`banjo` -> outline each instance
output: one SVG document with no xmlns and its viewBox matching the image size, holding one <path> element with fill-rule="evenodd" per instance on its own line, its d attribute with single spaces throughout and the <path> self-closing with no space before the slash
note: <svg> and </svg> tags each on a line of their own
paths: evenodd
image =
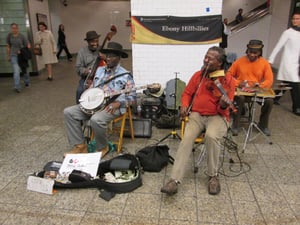
<svg viewBox="0 0 300 225">
<path fill-rule="evenodd" d="M 79 100 L 79 105 L 82 111 L 87 114 L 92 116 L 95 112 L 103 110 L 110 101 L 110 97 L 116 96 L 122 94 L 131 92 L 137 90 L 150 88 L 160 90 L 161 86 L 159 83 L 154 83 L 152 84 L 138 87 L 134 87 L 123 89 L 119 91 L 108 92 L 104 92 L 101 88 L 94 87 L 96 88 L 90 88 L 84 91 Z"/>
</svg>

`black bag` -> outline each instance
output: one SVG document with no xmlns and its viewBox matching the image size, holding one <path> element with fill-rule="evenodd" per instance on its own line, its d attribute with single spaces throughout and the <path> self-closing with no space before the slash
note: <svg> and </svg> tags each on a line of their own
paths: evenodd
<svg viewBox="0 0 300 225">
<path fill-rule="evenodd" d="M 71 181 L 73 183 L 88 181 L 91 181 L 92 180 L 92 176 L 88 173 L 78 170 L 73 170 L 69 176 L 69 181 Z"/>
<path fill-rule="evenodd" d="M 105 190 L 108 192 L 119 193 L 123 193 L 130 192 L 134 190 L 142 185 L 141 168 L 140 164 L 136 156 L 129 154 L 124 154 L 115 157 L 109 160 L 104 161 L 100 163 L 98 169 L 97 174 L 100 178 L 92 179 L 88 174 L 81 171 L 77 171 L 75 170 L 70 174 L 69 179 L 71 182 L 67 183 L 63 183 L 56 181 L 54 183 L 54 188 L 73 188 L 96 188 Z M 125 182 L 119 183 L 115 183 L 109 182 L 103 179 L 105 173 L 110 172 L 113 174 L 117 171 L 130 171 L 135 174 L 134 179 Z M 41 171 L 43 172 L 38 173 L 37 176 L 44 177 L 45 171 Z"/>
<path fill-rule="evenodd" d="M 174 158 L 168 154 L 170 153 L 168 152 L 169 148 L 167 145 L 154 145 L 152 146 L 147 146 L 143 148 L 136 153 L 136 155 L 138 158 L 144 171 L 153 172 L 159 172 L 166 166 L 170 163 L 173 164 L 174 160 Z"/>
<path fill-rule="evenodd" d="M 162 114 L 158 120 L 156 120 L 156 127 L 160 129 L 180 128 L 181 124 L 181 120 L 179 115 L 176 111 L 173 115 L 169 114 Z"/>
</svg>

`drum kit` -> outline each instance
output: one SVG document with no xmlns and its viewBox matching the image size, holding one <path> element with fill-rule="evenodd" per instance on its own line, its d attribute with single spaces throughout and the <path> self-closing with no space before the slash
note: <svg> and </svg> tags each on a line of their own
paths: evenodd
<svg viewBox="0 0 300 225">
<path fill-rule="evenodd" d="M 129 93 L 137 90 L 151 88 L 160 88 L 160 84 L 158 83 L 153 83 L 153 84 L 137 87 L 126 88 L 118 91 L 108 92 L 106 92 L 100 88 L 94 87 L 96 88 L 90 88 L 84 91 L 79 100 L 79 105 L 82 111 L 87 114 L 92 116 L 95 112 L 103 110 L 110 102 L 111 101 L 109 101 L 111 97 L 126 93 Z"/>
</svg>

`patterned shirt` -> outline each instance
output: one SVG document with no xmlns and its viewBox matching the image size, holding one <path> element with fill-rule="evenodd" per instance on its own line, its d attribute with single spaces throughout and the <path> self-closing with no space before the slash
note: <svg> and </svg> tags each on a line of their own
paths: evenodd
<svg viewBox="0 0 300 225">
<path fill-rule="evenodd" d="M 129 71 L 128 71 L 119 65 L 113 70 L 111 70 L 105 67 L 99 67 L 96 72 L 93 84 L 93 87 L 97 87 L 101 88 L 104 92 L 114 94 L 112 93 L 117 91 L 117 92 L 121 90 L 128 89 L 128 92 L 120 95 L 115 100 L 121 102 L 120 110 L 123 114 L 126 110 L 126 105 L 132 103 L 136 101 L 136 91 L 133 91 L 130 89 L 135 88 L 135 84 L 132 76 Z M 107 83 L 105 83 L 105 82 L 113 77 L 123 73 L 127 73 L 123 75 L 114 79 L 113 79 Z"/>
</svg>

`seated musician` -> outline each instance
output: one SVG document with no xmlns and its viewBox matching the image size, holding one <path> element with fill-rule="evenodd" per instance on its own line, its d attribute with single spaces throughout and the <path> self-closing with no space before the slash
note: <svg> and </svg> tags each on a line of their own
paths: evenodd
<svg viewBox="0 0 300 225">
<path fill-rule="evenodd" d="M 229 75 L 225 76 L 223 67 L 225 62 L 225 51 L 221 48 L 215 46 L 208 49 L 204 59 L 202 69 L 193 75 L 185 89 L 182 95 L 180 112 L 182 117 L 190 116 L 186 126 L 184 136 L 178 148 L 171 174 L 171 179 L 161 188 L 161 192 L 171 195 L 177 193 L 178 185 L 182 182 L 191 152 L 192 152 L 194 141 L 206 128 L 204 143 L 207 151 L 208 163 L 207 173 L 210 178 L 208 184 L 208 193 L 214 195 L 220 193 L 220 185 L 218 177 L 220 146 L 220 142 L 226 133 L 229 126 L 229 121 L 230 117 L 229 108 L 231 101 L 233 100 L 235 88 L 234 79 Z M 226 96 L 220 93 L 216 83 L 218 80 L 221 85 L 223 90 L 227 90 Z"/>
<path fill-rule="evenodd" d="M 235 61 L 229 69 L 227 73 L 231 75 L 235 78 L 236 82 L 236 87 L 246 90 L 250 90 L 255 87 L 255 88 L 270 89 L 273 83 L 273 73 L 270 65 L 267 60 L 262 57 L 263 42 L 259 40 L 250 40 L 247 46 L 246 55 L 242 57 Z M 273 103 L 273 98 L 265 98 L 262 107 L 259 121 L 258 126 L 262 131 L 265 135 L 270 136 L 271 135 L 270 131 L 268 127 L 269 117 L 272 109 Z M 241 114 L 244 106 L 245 101 L 252 101 L 250 96 L 237 95 L 233 98 L 237 104 L 238 109 L 237 113 L 233 114 L 232 133 L 235 136 L 237 136 L 239 131 Z"/>
<path fill-rule="evenodd" d="M 131 103 L 136 100 L 136 93 L 134 92 L 119 95 L 116 99 L 111 98 L 105 105 L 105 108 L 96 112 L 92 115 L 87 114 L 80 106 L 80 104 L 68 107 L 64 109 L 64 118 L 69 142 L 74 148 L 69 153 L 87 153 L 87 144 L 86 146 L 81 124 L 83 120 L 90 120 L 92 129 L 93 129 L 95 137 L 97 150 L 102 152 L 103 157 L 108 151 L 108 140 L 106 134 L 106 130 L 109 122 L 115 118 L 126 112 L 127 103 Z M 126 88 L 131 89 L 135 84 L 132 75 L 120 65 L 120 58 L 128 58 L 128 54 L 124 52 L 121 44 L 114 42 L 109 42 L 107 48 L 100 51 L 106 55 L 106 67 L 98 67 L 93 83 L 93 87 L 99 87 L 105 92 L 112 92 L 121 90 Z"/>
</svg>

